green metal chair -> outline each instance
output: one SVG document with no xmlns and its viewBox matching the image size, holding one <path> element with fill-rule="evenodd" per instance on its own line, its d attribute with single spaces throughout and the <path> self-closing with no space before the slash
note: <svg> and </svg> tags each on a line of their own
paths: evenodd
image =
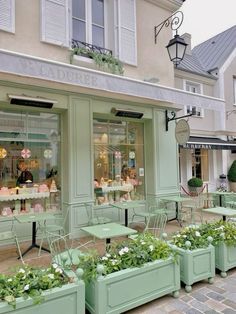
<svg viewBox="0 0 236 314">
<path fill-rule="evenodd" d="M 88 218 L 88 224 L 91 225 L 103 224 L 112 222 L 112 219 L 106 215 L 104 207 L 102 205 L 98 205 L 95 209 L 94 206 L 92 203 L 85 203 L 85 206 Z"/>
<path fill-rule="evenodd" d="M 79 264 L 79 258 L 82 254 L 86 254 L 86 252 L 89 248 L 88 245 L 93 242 L 91 240 L 84 243 L 81 243 L 78 238 L 74 238 L 75 235 L 71 233 L 63 235 L 52 233 L 47 232 L 47 238 L 51 254 L 51 261 L 59 266 L 69 275 L 76 276 L 75 270 L 77 265 Z"/>
<path fill-rule="evenodd" d="M 6 231 L 4 231 L 0 232 L 0 243 L 6 244 L 8 241 L 9 239 L 9 242 L 13 240 L 14 241 L 17 248 L 17 251 L 19 255 L 19 259 L 20 258 L 22 263 L 24 264 L 20 247 L 18 240 L 17 235 L 14 229 L 14 220 L 13 218 L 11 219 L 7 219 L 1 222 L 2 226 L 1 225 L 1 229 L 6 222 L 7 226 L 6 227 L 8 230 L 9 226 L 9 221 L 10 223 L 10 230 Z"/>
<path fill-rule="evenodd" d="M 167 215 L 163 210 L 161 213 L 161 211 L 154 214 L 152 211 L 152 213 L 149 217 L 145 228 L 144 231 L 144 232 L 148 232 L 153 234 L 156 238 L 162 239 L 165 229 L 167 221 Z"/>
<path fill-rule="evenodd" d="M 164 204 L 165 203 L 159 203 L 159 205 L 155 204 L 156 205 L 150 205 L 147 203 L 143 205 L 144 209 L 145 210 L 137 211 L 136 212 L 135 206 L 133 210 L 132 221 L 131 223 L 134 223 L 134 219 L 135 217 L 139 217 L 143 220 L 137 222 L 142 223 L 146 226 L 149 218 L 149 217 L 156 214 L 156 213 L 163 212 L 166 214 L 167 209 L 166 208 Z"/>
</svg>

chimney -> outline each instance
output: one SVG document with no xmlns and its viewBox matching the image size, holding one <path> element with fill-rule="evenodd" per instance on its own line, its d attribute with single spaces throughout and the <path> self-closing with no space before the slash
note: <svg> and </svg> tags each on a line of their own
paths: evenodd
<svg viewBox="0 0 236 314">
<path fill-rule="evenodd" d="M 187 48 L 186 49 L 186 54 L 190 55 L 192 54 L 191 49 L 191 34 L 187 33 L 185 33 L 182 35 L 181 36 L 184 40 L 186 44 L 188 44 Z"/>
</svg>

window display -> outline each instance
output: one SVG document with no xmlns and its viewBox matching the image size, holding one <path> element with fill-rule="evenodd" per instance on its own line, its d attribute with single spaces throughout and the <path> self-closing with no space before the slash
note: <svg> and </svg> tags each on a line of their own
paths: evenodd
<svg viewBox="0 0 236 314">
<path fill-rule="evenodd" d="M 144 143 L 143 124 L 139 122 L 99 119 L 95 118 L 93 123 L 94 131 L 94 191 L 96 204 L 106 204 L 115 202 L 144 199 L 144 191 L 145 180 L 144 171 Z"/>
<path fill-rule="evenodd" d="M 60 208 L 60 184 L 59 161 L 60 152 L 59 125 L 59 115 L 50 113 L 43 113 L 39 112 L 29 113 L 23 113 L 8 111 L 0 111 L 0 150 L 6 153 L 0 155 L 0 213 L 3 215 L 8 215 L 22 211 L 43 211 L 47 209 L 56 210 Z"/>
</svg>

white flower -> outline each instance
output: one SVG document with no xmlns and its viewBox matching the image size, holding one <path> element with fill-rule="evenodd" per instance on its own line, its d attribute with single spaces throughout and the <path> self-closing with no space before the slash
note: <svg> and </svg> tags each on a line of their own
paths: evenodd
<svg viewBox="0 0 236 314">
<path fill-rule="evenodd" d="M 28 284 L 24 286 L 24 291 L 30 290 L 29 289 L 29 284 Z"/>
<path fill-rule="evenodd" d="M 114 260 L 113 258 L 112 263 L 113 266 L 117 264 L 117 260 L 115 258 Z"/>
<path fill-rule="evenodd" d="M 150 245 L 149 248 L 151 252 L 153 251 L 154 247 L 153 245 Z"/>
<path fill-rule="evenodd" d="M 18 272 L 24 274 L 25 272 L 25 270 L 21 268 L 20 268 Z"/>
<path fill-rule="evenodd" d="M 182 236 L 179 234 L 177 234 L 176 237 L 180 238 Z"/>
<path fill-rule="evenodd" d="M 12 279 L 10 278 L 6 281 L 11 282 L 12 282 Z"/>
<path fill-rule="evenodd" d="M 54 279 L 55 278 L 54 274 L 48 274 L 48 276 L 50 279 Z"/>
<path fill-rule="evenodd" d="M 147 243 L 145 241 L 141 241 L 141 244 L 144 245 Z"/>
<path fill-rule="evenodd" d="M 106 260 L 105 261 L 109 259 L 105 256 L 104 257 L 103 255 L 102 260 Z"/>
<path fill-rule="evenodd" d="M 224 240 L 225 236 L 225 233 L 222 232 L 220 235 L 220 238 L 221 236 Z"/>
<path fill-rule="evenodd" d="M 55 270 L 58 266 L 56 263 L 53 263 L 52 266 Z"/>
<path fill-rule="evenodd" d="M 106 257 L 110 258 L 108 257 L 110 257 L 112 256 L 108 253 L 107 252 Z"/>
<path fill-rule="evenodd" d="M 58 273 L 62 274 L 62 270 L 60 268 L 56 268 L 55 271 L 56 273 L 60 272 Z"/>
<path fill-rule="evenodd" d="M 129 248 L 128 247 L 124 247 L 123 251 L 126 253 L 130 252 L 129 251 Z"/>
<path fill-rule="evenodd" d="M 187 235 L 184 235 L 181 237 L 186 238 L 187 238 Z"/>
<path fill-rule="evenodd" d="M 119 252 L 119 254 L 121 257 L 124 253 L 123 249 L 122 248 Z"/>
<path fill-rule="evenodd" d="M 200 232 L 196 231 L 195 234 L 196 237 L 200 237 L 201 236 Z"/>
</svg>

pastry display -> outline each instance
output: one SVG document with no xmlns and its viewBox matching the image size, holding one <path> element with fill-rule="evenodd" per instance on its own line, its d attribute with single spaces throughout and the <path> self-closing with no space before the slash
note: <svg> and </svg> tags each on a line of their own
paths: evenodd
<svg viewBox="0 0 236 314">
<path fill-rule="evenodd" d="M 50 192 L 57 192 L 57 187 L 55 181 L 56 180 L 52 180 L 50 187 Z"/>
</svg>

